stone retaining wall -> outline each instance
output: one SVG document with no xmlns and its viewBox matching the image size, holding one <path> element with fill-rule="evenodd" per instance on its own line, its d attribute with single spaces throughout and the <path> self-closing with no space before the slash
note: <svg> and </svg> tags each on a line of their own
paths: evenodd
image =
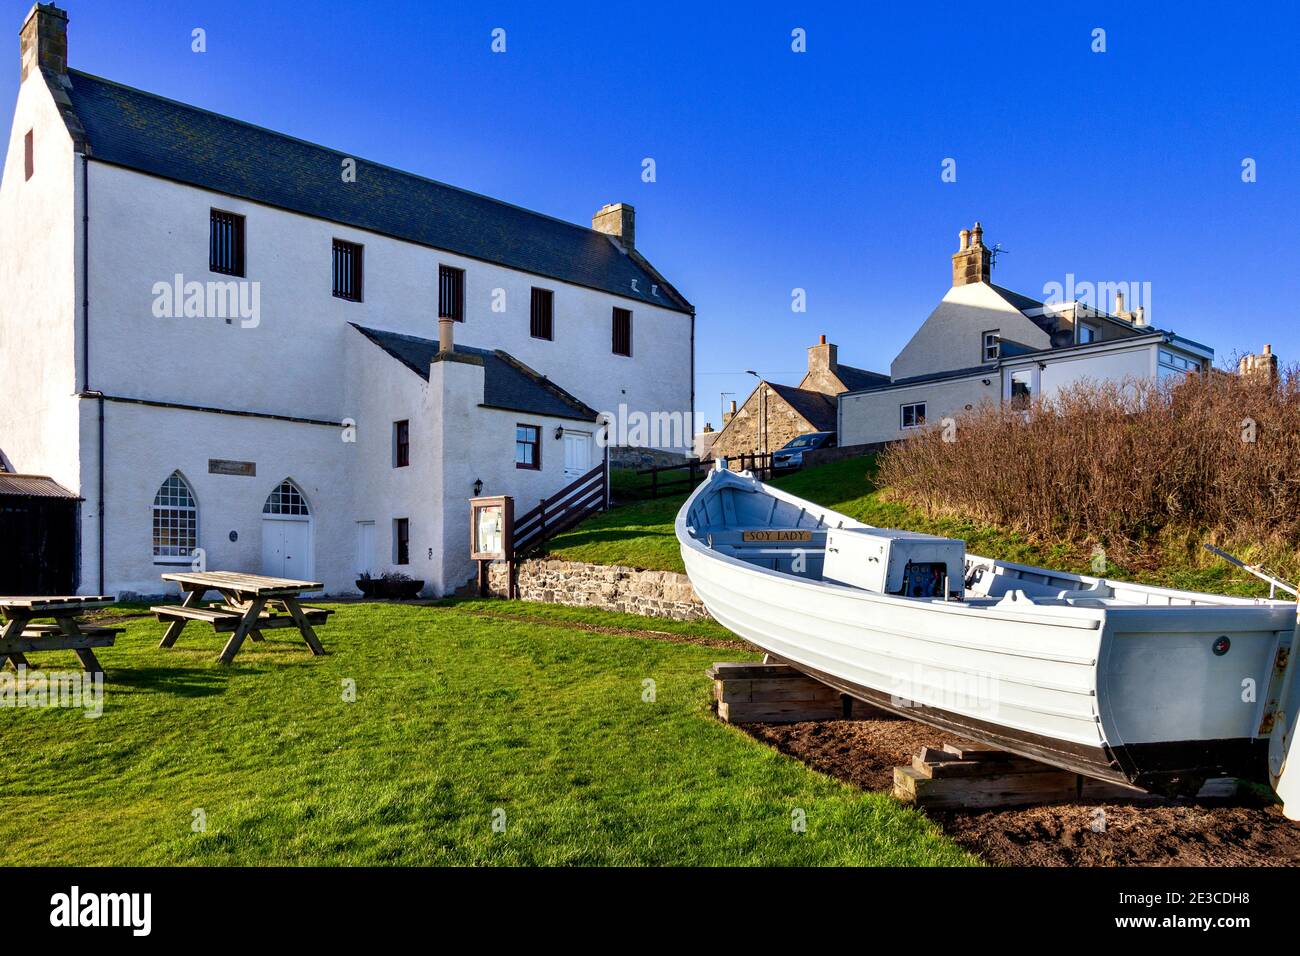
<svg viewBox="0 0 1300 956">
<path fill-rule="evenodd" d="M 523 600 L 596 608 L 680 620 L 708 619 L 709 615 L 694 592 L 686 575 L 674 572 L 641 570 L 624 566 L 611 566 L 568 561 L 538 559 L 521 562 L 517 569 L 518 597 Z M 507 567 L 503 562 L 490 565 L 489 586 L 494 596 L 505 597 L 507 590 Z"/>
</svg>

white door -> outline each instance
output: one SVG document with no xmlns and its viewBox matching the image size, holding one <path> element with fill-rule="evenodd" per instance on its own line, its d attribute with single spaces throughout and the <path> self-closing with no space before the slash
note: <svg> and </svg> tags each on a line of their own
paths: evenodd
<svg viewBox="0 0 1300 956">
<path fill-rule="evenodd" d="M 357 523 L 357 549 L 355 569 L 358 574 L 374 571 L 375 553 L 375 521 L 365 521 Z"/>
<path fill-rule="evenodd" d="M 564 434 L 564 472 L 566 477 L 576 478 L 581 476 L 592 468 L 591 457 L 592 437 L 590 433 L 571 432 L 566 430 Z"/>
<path fill-rule="evenodd" d="M 266 517 L 263 521 L 262 535 L 263 549 L 263 573 L 270 576 L 299 580 L 311 580 L 311 526 L 309 521 Z"/>
</svg>

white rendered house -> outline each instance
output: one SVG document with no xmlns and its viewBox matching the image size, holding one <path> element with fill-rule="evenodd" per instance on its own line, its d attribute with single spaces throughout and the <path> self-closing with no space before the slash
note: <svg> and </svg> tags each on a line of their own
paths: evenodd
<svg viewBox="0 0 1300 956">
<path fill-rule="evenodd" d="M 838 394 L 838 435 L 841 446 L 896 441 L 925 426 L 970 410 L 982 403 L 1009 403 L 1049 397 L 1077 381 L 1118 382 L 1182 375 L 1212 366 L 1214 355 L 1212 348 L 1149 325 L 1142 308 L 1128 313 L 1121 298 L 1114 315 L 1076 301 L 1046 303 L 991 283 L 991 250 L 984 245 L 981 225 L 961 231 L 958 252 L 953 256 L 953 286 L 892 362 L 889 377 Z"/>
<path fill-rule="evenodd" d="M 331 594 L 353 591 L 358 572 L 400 570 L 444 594 L 469 579 L 467 499 L 477 493 L 514 495 L 526 509 L 602 461 L 598 414 L 623 408 L 688 415 L 692 405 L 694 308 L 637 252 L 631 206 L 605 206 L 588 229 L 66 68 L 67 15 L 52 5 L 37 4 L 22 27 L 22 77 L 0 191 L 0 452 L 11 471 L 47 475 L 80 496 L 79 591 L 160 594 L 160 574 L 201 554 L 207 566 L 319 580 Z M 439 348 L 439 315 L 446 316 L 453 348 Z"/>
</svg>

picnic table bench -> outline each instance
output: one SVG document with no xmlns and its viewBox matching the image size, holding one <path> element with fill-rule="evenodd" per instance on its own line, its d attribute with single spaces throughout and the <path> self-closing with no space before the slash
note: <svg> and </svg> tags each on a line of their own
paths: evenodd
<svg viewBox="0 0 1300 956">
<path fill-rule="evenodd" d="M 299 599 L 303 592 L 319 590 L 324 586 L 320 583 L 214 570 L 210 572 L 181 572 L 161 575 L 163 580 L 177 583 L 185 594 L 180 605 L 160 605 L 151 607 L 158 620 L 169 624 L 158 647 L 171 648 L 188 623 L 194 621 L 210 624 L 216 633 L 232 633 L 219 657 L 221 663 L 230 665 L 246 638 L 261 642 L 264 630 L 296 627 L 312 653 L 318 656 L 326 653 L 312 626 L 327 623 L 331 610 L 302 606 Z M 224 602 L 205 605 L 201 601 L 210 590 L 220 593 Z"/>
<path fill-rule="evenodd" d="M 7 664 L 34 669 L 25 654 L 50 650 L 73 650 L 86 672 L 103 674 L 103 669 L 91 648 L 111 646 L 123 627 L 84 626 L 81 619 L 86 613 L 116 604 L 116 597 L 97 594 L 93 596 L 32 596 L 0 597 L 0 669 Z M 32 623 L 37 620 L 52 619 L 54 623 Z"/>
</svg>

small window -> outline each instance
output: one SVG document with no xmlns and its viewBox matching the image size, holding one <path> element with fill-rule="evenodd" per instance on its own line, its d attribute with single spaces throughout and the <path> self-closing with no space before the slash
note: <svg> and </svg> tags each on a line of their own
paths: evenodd
<svg viewBox="0 0 1300 956">
<path fill-rule="evenodd" d="M 245 276 L 244 247 L 244 234 L 245 218 L 239 215 L 212 209 L 210 213 L 210 271 L 223 274 L 241 277 Z"/>
<path fill-rule="evenodd" d="M 983 333 L 982 344 L 982 362 L 994 362 L 998 360 L 1000 356 L 1000 330 L 991 330 Z"/>
<path fill-rule="evenodd" d="M 531 293 L 531 308 L 530 333 L 532 337 L 547 340 L 553 340 L 553 291 L 544 289 L 532 288 Z"/>
<path fill-rule="evenodd" d="M 403 420 L 394 423 L 393 456 L 394 467 L 407 467 L 409 463 L 409 420 Z"/>
<path fill-rule="evenodd" d="M 153 555 L 157 558 L 189 558 L 197 547 L 197 507 L 191 489 L 179 472 L 173 472 L 157 491 L 152 507 L 152 529 Z"/>
<path fill-rule="evenodd" d="M 614 307 L 612 317 L 612 354 L 631 357 L 632 353 L 632 314 L 630 310 Z"/>
<path fill-rule="evenodd" d="M 25 134 L 24 141 L 25 171 L 25 179 L 30 180 L 34 174 L 34 130 L 30 130 Z"/>
<path fill-rule="evenodd" d="M 464 270 L 447 266 L 439 266 L 439 290 L 438 317 L 447 316 L 458 322 L 464 322 Z"/>
<path fill-rule="evenodd" d="M 409 518 L 403 518 L 394 519 L 393 526 L 394 548 L 394 564 L 399 565 L 409 565 Z"/>
<path fill-rule="evenodd" d="M 516 442 L 515 459 L 516 467 L 522 469 L 538 470 L 541 466 L 541 451 L 540 426 L 518 424 L 516 430 Z"/>
<path fill-rule="evenodd" d="M 1078 340 L 1079 344 L 1088 344 L 1094 342 L 1096 338 L 1096 333 L 1095 329 L 1087 325 L 1081 324 L 1079 327 Z"/>
<path fill-rule="evenodd" d="M 920 427 L 924 425 L 926 417 L 926 403 L 913 403 L 901 405 L 901 427 L 905 429 Z"/>
<path fill-rule="evenodd" d="M 336 239 L 333 242 L 333 296 L 351 301 L 362 301 L 363 265 L 363 246 Z"/>
</svg>

